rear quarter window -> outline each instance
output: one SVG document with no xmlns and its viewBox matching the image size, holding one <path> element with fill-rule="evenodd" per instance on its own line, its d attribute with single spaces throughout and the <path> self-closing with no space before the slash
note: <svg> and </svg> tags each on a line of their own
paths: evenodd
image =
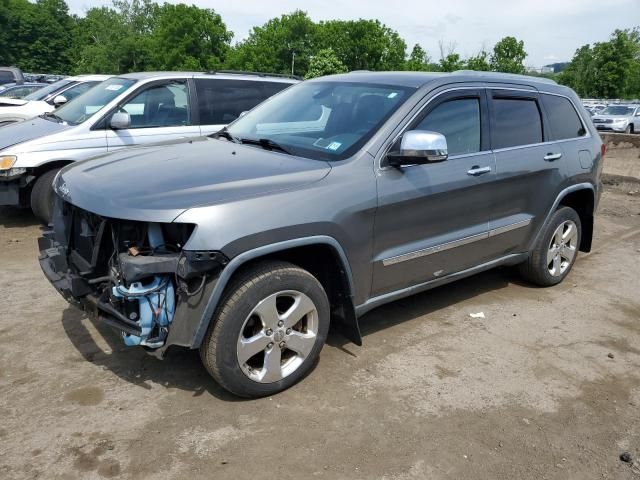
<svg viewBox="0 0 640 480">
<path fill-rule="evenodd" d="M 498 98 L 494 97 L 492 101 L 493 106 L 492 125 L 492 149 L 497 149 L 535 144 L 543 142 L 542 122 L 539 108 L 537 102 L 533 99 L 512 97 L 508 98 Z"/>
<path fill-rule="evenodd" d="M 199 111 L 200 123 L 204 125 L 220 125 L 227 124 L 239 117 L 241 113 L 249 110 L 276 93 L 290 85 L 283 82 L 263 82 L 244 80 L 202 79 L 195 79 Z"/>
<path fill-rule="evenodd" d="M 548 118 L 551 140 L 562 140 L 580 137 L 585 135 L 586 131 L 581 121 L 579 116 L 570 100 L 564 97 L 546 94 L 542 94 L 541 99 Z"/>
</svg>

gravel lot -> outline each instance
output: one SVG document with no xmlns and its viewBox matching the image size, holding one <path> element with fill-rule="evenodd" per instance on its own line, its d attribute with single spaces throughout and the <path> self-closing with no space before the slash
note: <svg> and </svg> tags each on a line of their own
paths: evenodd
<svg viewBox="0 0 640 480">
<path fill-rule="evenodd" d="M 112 331 L 89 321 L 63 301 L 46 281 L 37 266 L 35 240 L 39 229 L 26 211 L 0 210 L 0 288 L 3 298 L 0 331 L 0 478 L 88 479 L 92 478 L 211 479 L 277 478 L 378 479 L 639 479 L 640 467 L 618 460 L 624 450 L 640 459 L 640 193 L 628 194 L 640 185 L 608 187 L 601 204 L 593 253 L 581 256 L 565 284 L 544 290 L 523 284 L 509 268 L 493 271 L 376 309 L 363 319 L 364 347 L 358 348 L 333 332 L 315 371 L 303 383 L 275 397 L 243 402 L 226 394 L 208 377 L 195 352 L 175 350 L 162 362 L 136 349 L 126 349 Z M 469 317 L 483 311 L 486 319 Z"/>
</svg>

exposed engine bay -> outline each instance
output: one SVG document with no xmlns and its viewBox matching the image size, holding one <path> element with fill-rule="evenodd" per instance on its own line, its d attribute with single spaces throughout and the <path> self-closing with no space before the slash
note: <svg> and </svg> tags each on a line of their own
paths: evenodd
<svg viewBox="0 0 640 480">
<path fill-rule="evenodd" d="M 126 345 L 157 349 L 165 344 L 179 305 L 202 291 L 208 279 L 226 263 L 226 258 L 219 252 L 185 251 L 183 247 L 194 229 L 194 225 L 174 223 L 168 224 L 141 222 L 104 218 L 60 201 L 54 217 L 54 231 L 46 232 L 39 241 L 41 253 L 40 262 L 45 273 L 67 300 L 84 308 L 120 332 Z"/>
</svg>

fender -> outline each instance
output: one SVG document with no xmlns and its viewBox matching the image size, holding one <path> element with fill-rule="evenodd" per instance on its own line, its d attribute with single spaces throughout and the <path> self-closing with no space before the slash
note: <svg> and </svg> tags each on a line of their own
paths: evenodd
<svg viewBox="0 0 640 480">
<path fill-rule="evenodd" d="M 573 192 L 586 189 L 590 190 L 595 193 L 595 189 L 594 184 L 587 182 L 572 185 L 562 190 L 558 195 L 551 208 L 548 212 L 543 223 L 542 222 L 536 234 L 533 238 L 528 247 L 528 252 L 536 244 L 541 233 L 544 227 L 548 222 L 562 200 L 569 194 Z"/>
<path fill-rule="evenodd" d="M 341 245 L 334 237 L 319 235 L 288 240 L 263 246 L 244 252 L 233 258 L 221 272 L 209 298 L 193 338 L 192 348 L 199 348 L 205 335 L 216 308 L 229 281 L 234 273 L 247 262 L 263 256 L 296 247 L 323 244 L 330 246 L 338 253 L 343 269 L 346 274 L 349 288 L 349 298 L 353 299 L 354 293 L 354 287 L 351 269 L 346 255 Z M 352 299 L 351 306 L 345 314 L 347 318 L 343 319 L 344 334 L 352 341 L 358 345 L 363 345 L 359 328 Z"/>
</svg>

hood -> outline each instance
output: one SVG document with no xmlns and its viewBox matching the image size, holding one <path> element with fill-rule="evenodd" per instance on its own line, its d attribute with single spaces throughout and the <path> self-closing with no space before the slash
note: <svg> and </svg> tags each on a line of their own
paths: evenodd
<svg viewBox="0 0 640 480">
<path fill-rule="evenodd" d="M 0 91 L 0 107 L 10 107 L 21 106 L 27 104 L 28 102 L 27 100 L 2 97 Z"/>
<path fill-rule="evenodd" d="M 62 131 L 71 127 L 65 124 L 38 117 L 32 119 L 7 125 L 0 128 L 0 151 L 9 147 L 31 140 Z"/>
<path fill-rule="evenodd" d="M 303 158 L 265 150 L 259 147 L 240 145 L 225 141 L 205 138 L 193 142 L 175 145 L 134 148 L 77 163 L 63 169 L 56 182 L 56 190 L 64 199 L 81 208 L 106 217 L 145 221 L 170 222 L 189 208 L 217 204 L 244 198 L 264 195 L 284 189 L 295 188 L 318 181 L 327 175 L 331 168 L 327 162 Z"/>
</svg>

